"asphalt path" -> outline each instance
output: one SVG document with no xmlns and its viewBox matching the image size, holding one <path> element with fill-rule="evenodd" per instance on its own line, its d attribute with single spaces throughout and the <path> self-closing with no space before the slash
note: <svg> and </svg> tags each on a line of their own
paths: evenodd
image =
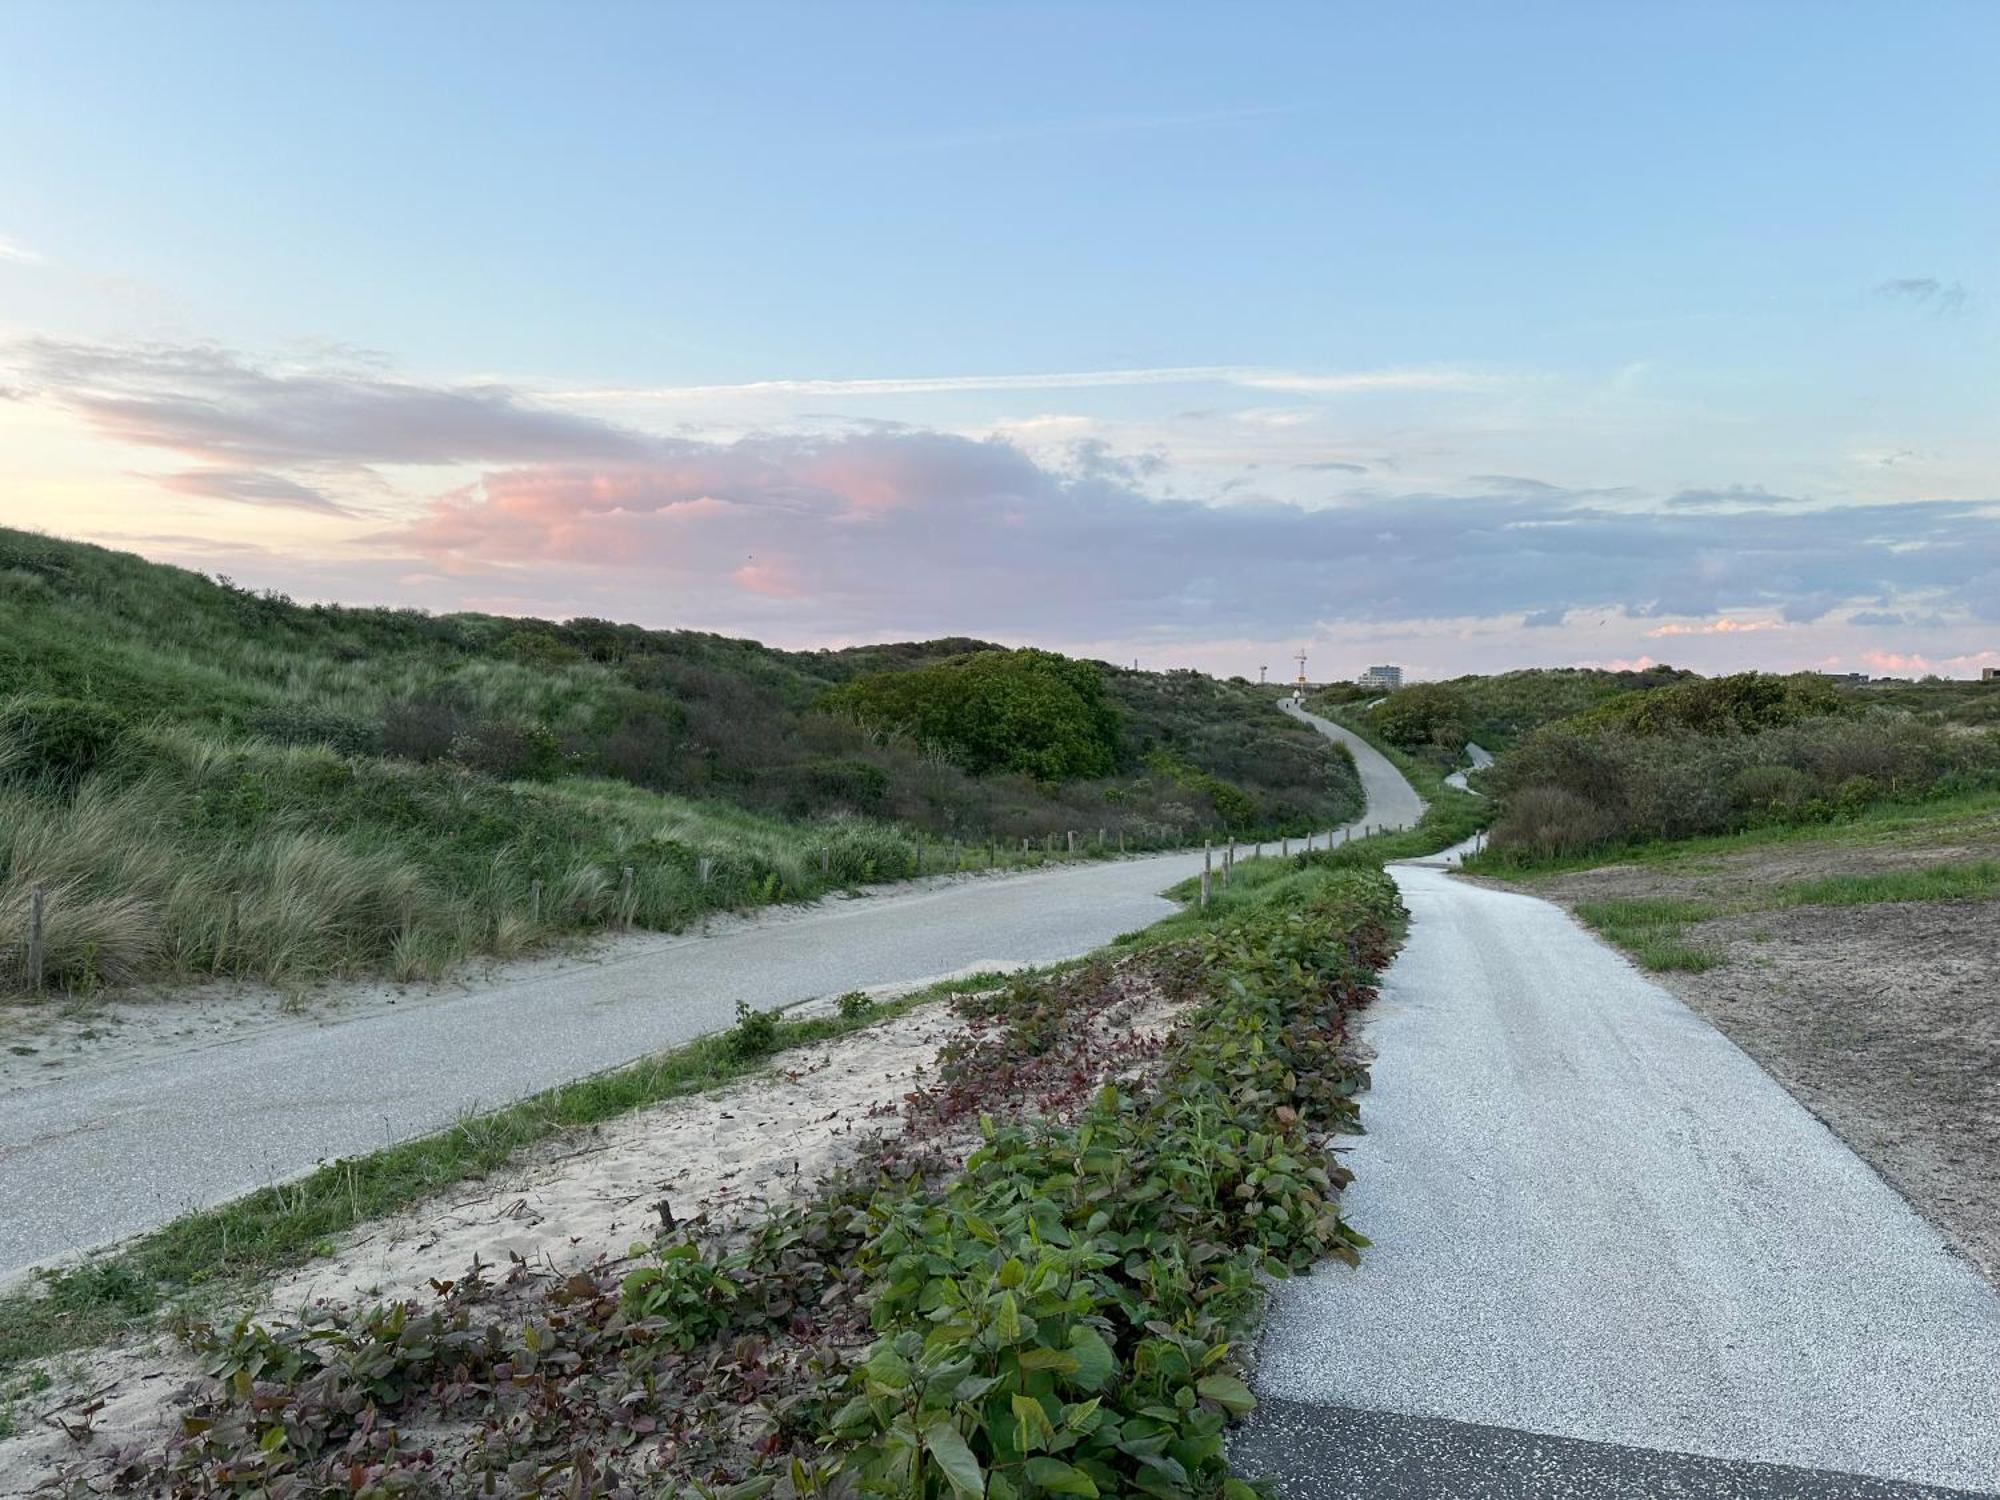
<svg viewBox="0 0 2000 1500">
<path fill-rule="evenodd" d="M 1177 909 L 1158 893 L 1200 870 L 1198 851 L 1012 874 L 934 880 L 717 922 L 709 934 L 626 939 L 593 964 L 537 965 L 491 982 L 392 1004 L 380 994 L 310 1023 L 164 1055 L 0 1096 L 0 1281 L 312 1169 L 318 1162 L 364 1153 L 731 1025 L 738 1001 L 765 1009 L 858 990 L 910 987 L 955 973 L 1057 961 L 1085 953 Z M 1421 805 L 1391 765 L 1336 726 L 1305 716 L 1356 749 L 1371 802 L 1351 830 L 1411 820 Z"/>
<path fill-rule="evenodd" d="M 1548 902 L 1465 882 L 1434 863 L 1393 866 L 1413 923 L 1364 1030 L 1375 1057 L 1344 1212 L 1372 1242 L 1356 1268 L 1332 1265 L 1280 1288 L 1258 1358 L 1263 1403 L 1231 1450 L 1240 1470 L 1275 1477 L 1287 1497 L 1657 1496 L 1887 1497 L 2000 1491 L 2000 1298 L 1865 1164 L 1728 1040 Z"/>
</svg>

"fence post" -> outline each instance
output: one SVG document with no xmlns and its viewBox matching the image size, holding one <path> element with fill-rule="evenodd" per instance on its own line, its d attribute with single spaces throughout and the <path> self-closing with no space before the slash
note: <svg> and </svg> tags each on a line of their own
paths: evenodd
<svg viewBox="0 0 2000 1500">
<path fill-rule="evenodd" d="M 1289 836 L 1281 836 L 1281 858 L 1289 858 Z"/>
<path fill-rule="evenodd" d="M 823 878 L 830 878 L 830 846 L 823 846 L 820 852 L 820 861 Z"/>
<path fill-rule="evenodd" d="M 1119 832 L 1118 846 L 1121 854 L 1126 853 L 1126 834 L 1125 830 L 1121 828 Z"/>
<path fill-rule="evenodd" d="M 534 925 L 539 926 L 541 921 L 543 882 L 538 878 L 531 883 L 531 918 Z"/>
<path fill-rule="evenodd" d="M 634 869 L 630 866 L 622 866 L 620 903 L 621 921 L 624 928 L 629 929 L 634 921 Z"/>
<path fill-rule="evenodd" d="M 1107 829 L 1100 827 L 1097 837 L 1097 847 L 1101 852 L 1107 847 Z"/>
<path fill-rule="evenodd" d="M 706 886 L 710 883 L 712 868 L 712 860 L 710 856 L 704 855 L 698 857 L 698 880 L 701 885 Z"/>
<path fill-rule="evenodd" d="M 1255 845 L 1253 856 L 1254 860 L 1262 861 L 1262 844 L 1259 840 Z"/>
<path fill-rule="evenodd" d="M 1204 863 L 1200 880 L 1200 909 L 1205 911 L 1209 906 L 1211 898 L 1212 864 L 1212 849 L 1209 841 L 1204 840 Z"/>
<path fill-rule="evenodd" d="M 1073 857 L 1077 851 L 1076 836 L 1075 830 L 1071 829 L 1067 831 L 1067 852 Z"/>
<path fill-rule="evenodd" d="M 43 987 L 43 965 L 45 888 L 39 884 L 32 889 L 30 901 L 30 919 L 27 942 L 27 962 L 29 983 L 34 991 L 39 992 Z"/>
</svg>

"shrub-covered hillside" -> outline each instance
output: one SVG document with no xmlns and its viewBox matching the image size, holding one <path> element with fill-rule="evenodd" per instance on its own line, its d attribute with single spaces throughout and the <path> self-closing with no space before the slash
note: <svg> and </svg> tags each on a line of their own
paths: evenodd
<svg viewBox="0 0 2000 1500">
<path fill-rule="evenodd" d="M 1608 699 L 1586 712 L 1545 725 L 1503 755 L 1484 785 L 1501 800 L 1491 848 L 1516 859 L 1549 859 L 1643 841 L 1725 833 L 1761 824 L 1793 824 L 1841 817 L 1881 801 L 1915 799 L 2000 785 L 2000 732 L 1891 707 L 1894 700 L 1837 691 L 1819 676 L 1746 673 L 1718 679 L 1693 678 Z"/>
<path fill-rule="evenodd" d="M 1044 666 L 1090 697 L 1101 753 L 1072 760 L 1057 751 L 1062 721 L 1009 720 L 1004 757 L 867 706 L 901 676 L 990 675 L 1003 687 L 1024 657 L 964 640 L 800 654 L 699 633 L 654 631 L 589 619 L 556 622 L 310 606 L 94 547 L 0 530 L 0 990 L 21 985 L 32 891 L 44 894 L 42 978 L 73 987 L 140 977 L 230 973 L 294 982 L 360 968 L 429 975 L 474 952 L 507 952 L 562 931 L 620 922 L 669 927 L 712 907 L 809 896 L 831 885 L 914 873 L 921 838 L 939 859 L 1075 830 L 1147 848 L 1213 832 L 1329 826 L 1360 806 L 1351 764 L 1248 687 L 1189 674 L 1145 675 L 1051 657 Z"/>
<path fill-rule="evenodd" d="M 1511 746 L 1523 735 L 1544 724 L 1580 714 L 1618 696 L 1672 684 L 1693 675 L 1666 665 L 1639 671 L 1610 671 L 1587 668 L 1532 669 L 1414 684 L 1387 695 L 1350 684 L 1335 685 L 1322 696 L 1324 704 L 1348 717 L 1362 713 L 1368 726 L 1395 747 L 1449 766 L 1457 764 L 1468 741 L 1496 752 Z"/>
</svg>

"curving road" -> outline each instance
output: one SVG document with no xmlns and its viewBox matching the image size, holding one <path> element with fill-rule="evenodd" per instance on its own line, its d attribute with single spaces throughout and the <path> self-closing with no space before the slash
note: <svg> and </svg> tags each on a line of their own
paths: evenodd
<svg viewBox="0 0 2000 1500">
<path fill-rule="evenodd" d="M 1368 810 L 1363 821 L 1378 828 L 1404 828 L 1416 823 L 1424 811 L 1425 803 L 1395 765 L 1365 739 L 1342 726 L 1284 699 L 1278 704 L 1283 711 L 1344 745 L 1350 751 L 1359 774 Z"/>
<path fill-rule="evenodd" d="M 1241 1472 L 1276 1477 L 1287 1500 L 1543 1500 L 1693 1496 L 1772 1500 L 1881 1500 L 2000 1492 L 2000 1298 L 1864 1163 L 1725 1037 L 1548 902 L 1459 880 L 1437 862 L 1392 867 L 1413 922 L 1364 1033 L 1376 1056 L 1343 1210 L 1373 1242 L 1356 1269 L 1331 1265 L 1280 1289 L 1260 1354 L 1262 1403 L 1231 1451 Z"/>
<path fill-rule="evenodd" d="M 714 923 L 709 934 L 624 939 L 593 964 L 534 965 L 510 978 L 417 998 L 373 990 L 331 1017 L 0 1096 L 0 1280 L 311 1169 L 318 1161 L 359 1154 L 730 1025 L 739 1000 L 763 1009 L 859 989 L 908 988 L 954 973 L 1056 961 L 1081 954 L 1175 910 L 1159 892 L 1200 870 L 1200 853 L 1181 853 L 1033 872 L 926 882 Z M 1370 801 L 1359 827 L 1412 821 L 1421 805 L 1394 768 L 1364 745 L 1353 745 Z M 1347 732 L 1307 714 L 1307 720 L 1349 743 Z"/>
</svg>

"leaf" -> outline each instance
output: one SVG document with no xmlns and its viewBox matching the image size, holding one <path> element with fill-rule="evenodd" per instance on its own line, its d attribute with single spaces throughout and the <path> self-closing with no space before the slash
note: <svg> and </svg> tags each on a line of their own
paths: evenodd
<svg viewBox="0 0 2000 1500">
<path fill-rule="evenodd" d="M 1000 1299 L 993 1326 L 997 1336 L 1003 1343 L 1011 1344 L 1022 1340 L 1024 1329 L 1017 1302 L 1010 1290 L 1003 1293 Z"/>
<path fill-rule="evenodd" d="M 1018 1445 L 1024 1453 L 1031 1452 L 1037 1445 L 1046 1446 L 1055 1438 L 1055 1430 L 1045 1409 L 1035 1397 L 1015 1393 L 1011 1398 L 1011 1408 L 1017 1424 Z"/>
<path fill-rule="evenodd" d="M 1242 1416 L 1256 1406 L 1256 1398 L 1244 1382 L 1235 1376 L 1219 1374 L 1205 1377 L 1198 1382 L 1197 1390 L 1201 1396 L 1222 1406 L 1232 1416 Z"/>
<path fill-rule="evenodd" d="M 1076 1361 L 1074 1383 L 1083 1389 L 1093 1391 L 1101 1389 L 1117 1372 L 1117 1359 L 1111 1348 L 1094 1328 L 1081 1325 L 1072 1330 L 1069 1348 Z"/>
<path fill-rule="evenodd" d="M 1031 1482 L 1053 1493 L 1076 1495 L 1092 1500 L 1099 1494 L 1096 1484 L 1082 1471 L 1060 1460 L 1044 1456 L 1036 1456 L 1025 1460 L 1024 1473 Z"/>
<path fill-rule="evenodd" d="M 1020 1367 L 1029 1370 L 1053 1370 L 1066 1375 L 1074 1373 L 1078 1367 L 1077 1357 L 1071 1352 L 1042 1348 L 1025 1350 L 1018 1356 Z"/>
<path fill-rule="evenodd" d="M 872 1353 L 864 1366 L 864 1370 L 871 1381 L 891 1391 L 899 1391 L 907 1388 L 911 1374 L 908 1364 L 893 1347 L 883 1344 Z"/>
<path fill-rule="evenodd" d="M 985 1491 L 985 1474 L 977 1458 L 949 1418 L 932 1422 L 923 1430 L 923 1444 L 959 1496 L 982 1497 Z"/>
<path fill-rule="evenodd" d="M 1026 1279 L 1026 1267 L 1018 1257 L 1011 1256 L 1001 1265 L 998 1276 L 998 1283 L 1002 1288 L 1009 1289 L 1019 1287 Z"/>
</svg>

